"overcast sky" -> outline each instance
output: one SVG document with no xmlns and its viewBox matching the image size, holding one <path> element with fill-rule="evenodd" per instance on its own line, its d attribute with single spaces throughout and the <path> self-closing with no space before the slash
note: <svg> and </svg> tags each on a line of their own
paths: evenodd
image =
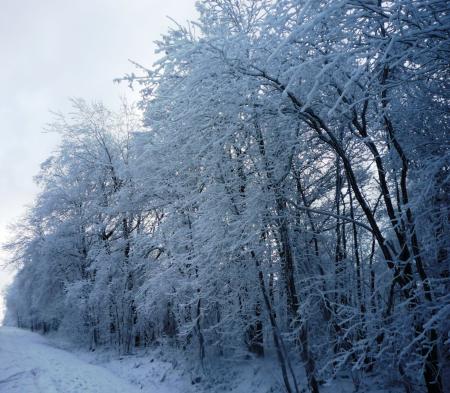
<svg viewBox="0 0 450 393">
<path fill-rule="evenodd" d="M 52 120 L 50 110 L 67 111 L 69 97 L 81 97 L 91 100 L 101 100 L 111 107 L 118 104 L 120 95 L 127 90 L 127 86 L 114 84 L 112 80 L 135 70 L 128 60 L 129 58 L 149 67 L 155 61 L 154 42 L 172 24 L 167 15 L 182 23 L 195 18 L 195 0 L 1 0 L 0 27 L 0 244 L 8 239 L 8 226 L 24 214 L 26 204 L 32 203 L 37 191 L 32 178 L 38 173 L 40 163 L 46 159 L 58 142 L 57 136 L 43 132 L 45 125 Z M 0 292 L 11 281 L 12 273 L 0 270 Z M 8 256 L 0 250 L 0 264 L 4 263 Z M 0 324 L 2 319 L 3 305 L 0 293 Z"/>
</svg>

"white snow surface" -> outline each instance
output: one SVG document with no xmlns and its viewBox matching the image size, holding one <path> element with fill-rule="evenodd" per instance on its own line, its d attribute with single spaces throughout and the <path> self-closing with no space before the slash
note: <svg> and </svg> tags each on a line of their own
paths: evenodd
<svg viewBox="0 0 450 393">
<path fill-rule="evenodd" d="M 60 336 L 47 337 L 21 329 L 6 326 L 0 328 L 0 393 L 132 393 L 136 392 L 155 393 L 276 393 L 284 391 L 279 368 L 274 359 L 255 359 L 251 362 L 222 362 L 218 359 L 209 372 L 209 380 L 202 378 L 201 382 L 193 382 L 199 375 L 187 357 L 183 359 L 178 352 L 171 353 L 169 348 L 159 348 L 125 356 L 119 356 L 108 350 L 91 352 L 75 347 Z M 321 386 L 321 393 L 354 393 L 354 386 L 350 379 L 340 380 Z M 394 386 L 384 389 L 373 381 L 363 381 L 362 391 L 369 393 L 398 393 L 400 389 Z M 305 389 L 306 379 L 301 372 L 298 378 L 301 386 Z"/>
<path fill-rule="evenodd" d="M 142 390 L 129 382 L 118 377 L 105 368 L 85 362 L 67 351 L 53 347 L 47 339 L 37 334 L 11 327 L 0 327 L 0 393 L 101 393 L 127 393 L 142 392 Z M 155 393 L 161 390 L 154 390 Z"/>
</svg>

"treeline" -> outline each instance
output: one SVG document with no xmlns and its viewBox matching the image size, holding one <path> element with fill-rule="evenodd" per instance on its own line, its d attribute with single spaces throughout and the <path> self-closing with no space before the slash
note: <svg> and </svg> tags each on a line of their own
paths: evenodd
<svg viewBox="0 0 450 393">
<path fill-rule="evenodd" d="M 407 392 L 443 393 L 449 368 L 450 284 L 449 278 L 450 224 L 449 41 L 450 13 L 447 1 L 415 0 L 370 1 L 206 0 L 198 2 L 199 21 L 170 30 L 158 44 L 161 59 L 150 69 L 140 68 L 141 76 L 131 75 L 123 79 L 142 87 L 141 113 L 126 106 L 117 115 L 98 105 L 74 100 L 74 113 L 56 118 L 51 128 L 61 134 L 62 142 L 56 153 L 45 162 L 37 179 L 43 190 L 17 230 L 16 240 L 9 244 L 21 269 L 7 297 L 9 317 L 22 327 L 44 331 L 57 330 L 92 348 L 107 344 L 125 353 L 167 337 L 179 349 L 195 353 L 200 365 L 217 356 L 273 355 L 278 360 L 286 392 L 300 392 L 297 366 L 302 363 L 310 392 L 319 393 L 322 382 L 344 371 L 357 371 L 356 386 L 365 375 L 399 382 Z"/>
</svg>

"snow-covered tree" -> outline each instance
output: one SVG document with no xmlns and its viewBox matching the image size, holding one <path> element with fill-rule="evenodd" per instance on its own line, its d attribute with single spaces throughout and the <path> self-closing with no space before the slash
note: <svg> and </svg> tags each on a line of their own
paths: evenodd
<svg viewBox="0 0 450 393">
<path fill-rule="evenodd" d="M 142 75 L 123 78 L 141 84 L 144 131 L 140 132 L 139 116 L 127 109 L 116 115 L 102 107 L 75 100 L 75 114 L 57 119 L 52 128 L 62 134 L 62 146 L 44 165 L 38 178 L 43 190 L 11 245 L 22 268 L 9 295 L 10 312 L 21 326 L 42 330 L 59 329 L 89 346 L 112 345 L 123 352 L 166 338 L 182 350 L 191 350 L 203 372 L 208 367 L 206 358 L 276 354 L 286 392 L 299 392 L 304 382 L 298 379 L 302 365 L 310 392 L 319 393 L 322 382 L 350 370 L 357 389 L 365 376 L 394 379 L 410 392 L 426 388 L 429 393 L 443 392 L 448 365 L 449 294 L 449 175 L 448 59 L 450 22 L 445 1 L 391 1 L 205 0 L 198 2 L 199 20 L 185 27 L 177 25 L 158 41 L 159 61 Z"/>
</svg>

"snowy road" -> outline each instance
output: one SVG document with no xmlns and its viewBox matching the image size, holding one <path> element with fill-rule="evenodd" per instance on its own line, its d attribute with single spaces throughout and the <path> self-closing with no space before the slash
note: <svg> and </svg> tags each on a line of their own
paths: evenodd
<svg viewBox="0 0 450 393">
<path fill-rule="evenodd" d="M 40 335 L 18 329 L 6 327 L 0 327 L 0 393 L 7 393 L 134 393 L 143 391 L 119 378 L 104 368 L 84 362 L 69 352 L 53 347 Z"/>
</svg>

